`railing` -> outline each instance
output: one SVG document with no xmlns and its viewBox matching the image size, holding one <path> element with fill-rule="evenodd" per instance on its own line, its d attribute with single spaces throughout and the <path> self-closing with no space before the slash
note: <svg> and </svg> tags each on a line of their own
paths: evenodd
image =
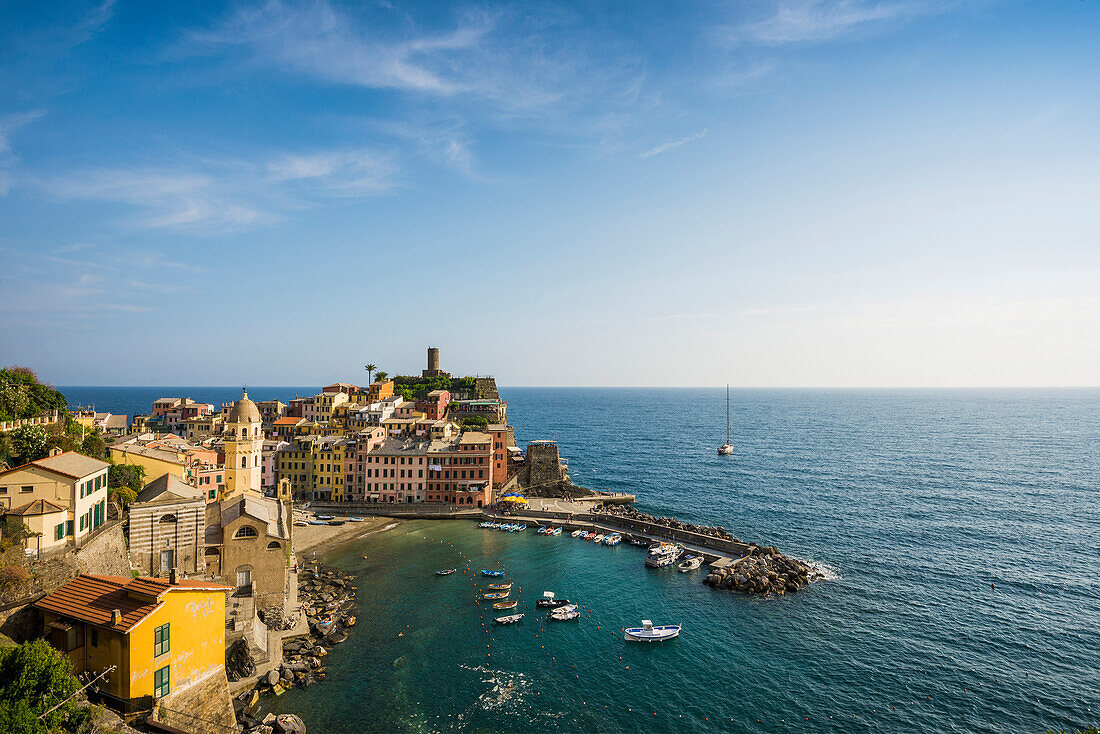
<svg viewBox="0 0 1100 734">
<path fill-rule="evenodd" d="M 135 714 L 150 711 L 153 705 L 153 696 L 147 695 L 126 699 L 118 697 L 93 687 L 88 689 L 88 697 L 92 702 L 104 705 L 121 714 Z"/>
</svg>

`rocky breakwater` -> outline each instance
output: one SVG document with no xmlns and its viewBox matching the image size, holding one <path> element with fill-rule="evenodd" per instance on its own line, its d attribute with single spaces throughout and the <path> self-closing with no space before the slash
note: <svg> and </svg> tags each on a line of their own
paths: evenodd
<svg viewBox="0 0 1100 734">
<path fill-rule="evenodd" d="M 713 588 L 723 589 L 750 594 L 783 596 L 806 587 L 813 580 L 824 578 L 821 574 L 816 572 L 807 564 L 796 559 L 783 556 L 774 546 L 765 548 L 754 546 L 749 554 L 730 567 L 712 570 L 702 582 Z"/>
<path fill-rule="evenodd" d="M 671 517 L 657 517 L 640 511 L 629 505 L 619 505 L 601 504 L 592 509 L 593 513 L 635 521 L 645 522 L 677 530 L 681 530 L 715 538 L 739 543 L 744 542 L 732 536 L 721 526 L 715 526 L 697 525 L 680 521 Z"/>
<path fill-rule="evenodd" d="M 297 734 L 306 732 L 304 724 L 295 714 L 268 715 L 257 719 L 259 695 L 263 693 L 280 695 L 293 686 L 305 688 L 326 678 L 325 658 L 334 646 L 345 641 L 357 621 L 354 614 L 355 602 L 354 576 L 313 563 L 305 566 L 299 573 L 298 592 L 301 614 L 305 615 L 308 635 L 286 638 L 283 643 L 283 663 L 260 677 L 255 687 L 238 697 L 238 724 L 243 734 Z"/>
</svg>

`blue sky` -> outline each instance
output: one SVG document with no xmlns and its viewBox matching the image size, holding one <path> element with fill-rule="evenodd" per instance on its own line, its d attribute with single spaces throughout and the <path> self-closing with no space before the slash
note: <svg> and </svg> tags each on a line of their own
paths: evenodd
<svg viewBox="0 0 1100 734">
<path fill-rule="evenodd" d="M 1097 385 L 1100 379 L 1100 8 L 1093 2 L 878 0 L 524 4 L 273 2 L 232 4 L 116 2 L 0 4 L 0 362 L 28 364 L 56 384 L 310 384 L 357 378 L 368 360 L 394 373 L 420 370 L 426 344 L 440 346 L 445 369 L 494 374 L 507 385 L 752 385 L 771 386 Z"/>
</svg>

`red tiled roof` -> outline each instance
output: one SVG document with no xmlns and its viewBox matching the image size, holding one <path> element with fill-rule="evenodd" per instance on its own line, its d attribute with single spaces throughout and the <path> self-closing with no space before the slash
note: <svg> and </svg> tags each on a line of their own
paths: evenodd
<svg viewBox="0 0 1100 734">
<path fill-rule="evenodd" d="M 298 423 L 303 418 L 299 417 L 287 417 L 281 418 L 275 421 L 274 425 L 294 425 Z"/>
<path fill-rule="evenodd" d="M 160 596 L 173 589 L 204 589 L 220 591 L 229 591 L 230 587 L 199 580 L 182 580 L 174 587 L 168 580 L 143 577 L 136 579 L 115 576 L 95 575 L 80 575 L 33 604 L 39 609 L 104 627 L 111 627 L 111 611 L 118 608 L 122 615 L 122 622 L 113 628 L 124 632 L 128 631 L 160 606 Z M 141 595 L 135 598 L 131 593 Z"/>
<path fill-rule="evenodd" d="M 5 514 L 27 516 L 48 514 L 66 511 L 63 507 L 57 505 L 47 500 L 39 499 L 8 510 Z"/>
</svg>

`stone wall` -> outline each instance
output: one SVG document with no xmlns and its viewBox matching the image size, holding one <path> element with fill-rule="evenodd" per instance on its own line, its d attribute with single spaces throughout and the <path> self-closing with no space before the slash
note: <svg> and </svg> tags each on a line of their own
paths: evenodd
<svg viewBox="0 0 1100 734">
<path fill-rule="evenodd" d="M 160 723 L 193 734 L 236 734 L 238 729 L 224 669 L 219 668 L 216 672 L 180 691 L 175 691 L 158 700 L 149 721 Z"/>
<path fill-rule="evenodd" d="M 9 550 L 0 561 L 22 566 L 30 572 L 32 578 L 21 583 L 9 584 L 0 589 L 0 631 L 18 641 L 34 638 L 40 634 L 40 622 L 36 611 L 27 606 L 72 578 L 82 573 L 113 575 L 129 577 L 130 573 L 125 540 L 120 523 L 105 526 L 79 549 L 70 548 L 64 552 L 36 561 L 27 560 L 19 547 Z"/>
</svg>

